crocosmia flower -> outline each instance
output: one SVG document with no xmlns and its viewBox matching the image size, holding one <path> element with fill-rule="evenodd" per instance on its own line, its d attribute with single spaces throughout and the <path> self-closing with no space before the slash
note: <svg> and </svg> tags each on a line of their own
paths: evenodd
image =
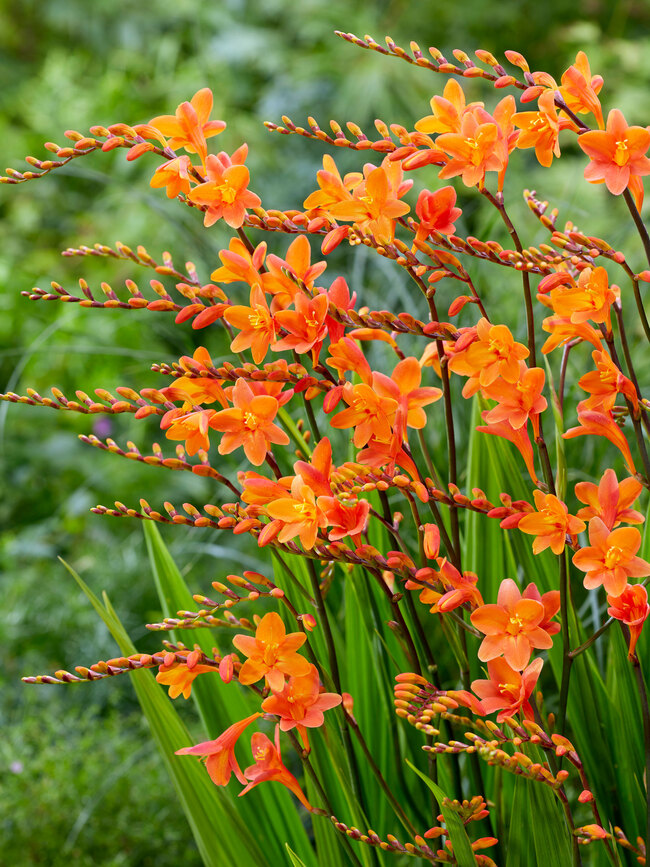
<svg viewBox="0 0 650 867">
<path fill-rule="evenodd" d="M 634 656 L 635 648 L 644 623 L 650 612 L 650 605 L 648 605 L 646 588 L 642 584 L 632 585 L 627 584 L 620 596 L 607 595 L 608 609 L 608 615 L 628 625 L 630 632 L 630 640 L 628 653 L 629 659 Z"/>
<path fill-rule="evenodd" d="M 486 715 L 498 710 L 497 722 L 501 722 L 506 718 L 522 712 L 526 719 L 532 720 L 534 715 L 529 699 L 534 689 L 543 665 L 543 659 L 537 658 L 520 673 L 511 667 L 503 657 L 491 660 L 487 664 L 489 679 L 472 681 L 471 688 L 481 700 L 481 704 Z"/>
<path fill-rule="evenodd" d="M 255 683 L 264 676 L 272 690 L 279 692 L 284 688 L 285 676 L 305 676 L 310 673 L 311 664 L 296 652 L 304 644 L 306 637 L 305 633 L 298 632 L 287 634 L 284 624 L 277 613 L 271 612 L 263 617 L 259 623 L 254 637 L 241 634 L 233 636 L 233 645 L 248 658 L 243 664 L 239 674 L 240 683 L 244 685 Z"/>
</svg>

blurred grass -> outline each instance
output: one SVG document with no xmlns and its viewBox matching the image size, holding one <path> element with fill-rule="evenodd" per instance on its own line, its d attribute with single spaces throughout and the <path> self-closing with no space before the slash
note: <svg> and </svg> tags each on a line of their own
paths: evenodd
<svg viewBox="0 0 650 867">
<path fill-rule="evenodd" d="M 63 130 L 121 121 L 136 123 L 170 111 L 204 85 L 213 87 L 216 116 L 230 124 L 216 144 L 227 151 L 248 140 L 253 186 L 269 207 L 297 207 L 313 187 L 323 148 L 298 138 L 272 135 L 261 124 L 287 113 L 299 124 L 311 113 L 323 124 L 331 117 L 370 126 L 375 117 L 408 125 L 428 112 L 428 98 L 444 86 L 444 79 L 346 44 L 332 35 L 335 28 L 439 47 L 522 51 L 535 67 L 560 75 L 581 47 L 588 52 L 594 71 L 605 75 L 604 103 L 622 108 L 630 123 L 644 123 L 650 113 L 650 7 L 644 3 L 589 0 L 543 4 L 467 0 L 460 12 L 448 3 L 368 2 L 351 11 L 343 0 L 201 2 L 153 0 L 140 10 L 124 0 L 90 8 L 84 0 L 23 0 L 18 6 L 0 2 L 0 136 L 5 164 L 20 168 L 24 154 L 43 156 L 42 141 L 63 142 Z M 139 525 L 89 516 L 89 507 L 118 499 L 132 506 L 141 495 L 158 505 L 165 499 L 203 503 L 220 496 L 206 480 L 149 469 L 82 446 L 74 435 L 89 431 L 89 419 L 5 404 L 0 407 L 0 564 L 4 604 L 0 613 L 0 640 L 5 651 L 0 681 L 0 720 L 6 736 L 1 758 L 0 830 L 12 863 L 137 865 L 193 864 L 191 836 L 174 803 L 169 783 L 136 716 L 128 682 L 56 690 L 21 686 L 19 677 L 113 656 L 115 647 L 55 559 L 60 554 L 91 580 L 95 591 L 107 588 L 134 640 L 146 651 L 159 644 L 141 625 L 160 616 Z M 125 163 L 122 152 L 88 157 L 40 181 L 1 189 L 0 206 L 5 242 L 0 252 L 0 390 L 58 387 L 65 390 L 159 385 L 150 363 L 173 360 L 205 340 L 216 357 L 226 349 L 216 328 L 209 334 L 175 326 L 168 314 L 83 310 L 70 305 L 28 302 L 19 292 L 54 279 L 71 288 L 82 274 L 95 287 L 102 279 L 119 288 L 126 278 L 149 279 L 130 264 L 111 260 L 59 258 L 64 247 L 108 243 L 144 244 L 155 258 L 168 248 L 179 262 L 191 257 L 206 279 L 228 237 L 218 226 L 206 233 L 195 213 L 175 206 L 148 186 L 152 162 Z M 529 244 L 546 240 L 519 197 L 523 187 L 533 187 L 584 228 L 622 246 L 631 236 L 620 202 L 604 207 L 604 190 L 579 183 L 583 160 L 574 152 L 548 175 L 527 154 L 514 156 L 506 191 Z M 365 303 L 414 310 L 410 290 L 386 263 L 360 250 L 353 260 L 345 249 L 330 258 L 331 277 L 347 258 L 348 278 Z M 200 591 L 233 565 L 221 546 L 234 543 L 210 532 L 176 529 L 164 535 L 190 586 Z M 470 192 L 463 193 L 463 232 L 500 239 L 500 232 Z M 156 425 L 119 416 L 100 433 L 143 445 L 155 438 Z M 472 270 L 487 298 L 509 299 L 511 284 L 502 272 Z M 599 461 L 598 443 L 568 442 L 569 455 L 585 454 L 579 463 L 586 478 Z M 86 804 L 90 816 L 69 850 L 65 847 Z M 23 849 L 37 808 L 41 832 Z M 473 83 L 472 98 L 491 100 L 495 95 Z M 345 168 L 360 164 L 354 153 L 336 155 Z M 443 435 L 430 432 L 436 452 L 444 447 Z M 270 249 L 285 250 L 287 239 L 270 239 Z M 465 408 L 459 427 L 469 432 L 469 407 Z M 147 838 L 155 821 L 156 844 Z M 434 174 L 415 180 L 434 184 Z"/>
</svg>

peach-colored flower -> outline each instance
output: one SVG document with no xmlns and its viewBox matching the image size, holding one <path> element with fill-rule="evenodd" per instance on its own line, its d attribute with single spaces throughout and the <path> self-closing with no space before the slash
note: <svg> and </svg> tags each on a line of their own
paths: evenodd
<svg viewBox="0 0 650 867">
<path fill-rule="evenodd" d="M 339 705 L 343 699 L 338 694 L 321 692 L 318 671 L 312 664 L 307 675 L 289 678 L 281 692 L 275 692 L 262 702 L 262 709 L 265 713 L 278 715 L 280 719 L 280 731 L 288 731 L 296 726 L 306 749 L 309 750 L 309 743 L 306 728 L 320 727 L 324 722 L 324 712 Z"/>
<path fill-rule="evenodd" d="M 545 379 L 545 371 L 541 368 L 527 368 L 524 362 L 520 362 L 520 375 L 516 382 L 509 382 L 503 379 L 497 379 L 491 385 L 484 388 L 484 395 L 497 402 L 497 406 L 487 412 L 484 419 L 489 423 L 507 421 L 515 428 L 523 428 L 530 419 L 536 438 L 539 433 L 539 415 L 547 408 L 547 401 L 542 395 Z"/>
<path fill-rule="evenodd" d="M 628 126 L 624 116 L 620 110 L 612 109 L 608 116 L 606 130 L 592 130 L 584 133 L 578 137 L 578 144 L 591 160 L 584 172 L 585 178 L 592 183 L 605 183 L 611 194 L 620 195 L 629 186 L 632 178 L 650 174 L 650 161 L 645 155 L 650 145 L 650 130 L 639 126 Z"/>
<path fill-rule="evenodd" d="M 181 663 L 175 660 L 169 665 L 164 663 L 160 665 L 156 680 L 160 683 L 169 687 L 169 698 L 174 699 L 182 694 L 185 699 L 189 698 L 191 693 L 193 681 L 199 674 L 214 672 L 217 670 L 215 667 L 198 664 L 191 666 L 186 663 Z"/>
<path fill-rule="evenodd" d="M 545 610 L 540 601 L 523 597 L 515 582 L 509 578 L 501 582 L 496 604 L 483 605 L 473 612 L 470 619 L 474 626 L 486 635 L 478 651 L 478 658 L 482 661 L 489 661 L 503 654 L 507 663 L 518 671 L 523 670 L 528 663 L 533 648 L 548 649 L 553 645 L 550 635 L 539 625 L 545 620 Z"/>
<path fill-rule="evenodd" d="M 233 637 L 233 645 L 247 657 L 239 673 L 239 682 L 244 685 L 255 683 L 264 676 L 271 690 L 279 692 L 284 688 L 285 676 L 304 676 L 310 673 L 310 664 L 306 659 L 298 654 L 297 650 L 304 644 L 306 637 L 305 633 L 298 632 L 287 634 L 284 624 L 277 613 L 271 611 L 261 619 L 257 627 L 255 637 L 239 634 Z"/>
<path fill-rule="evenodd" d="M 635 387 L 632 381 L 624 375 L 614 363 L 606 350 L 592 352 L 592 356 L 597 369 L 584 374 L 578 381 L 578 385 L 592 396 L 581 404 L 586 408 L 606 412 L 612 409 L 615 404 L 618 394 L 622 394 L 632 403 L 634 410 L 638 411 L 638 399 Z"/>
<path fill-rule="evenodd" d="M 210 426 L 224 434 L 219 445 L 219 454 L 227 454 L 242 446 L 249 461 L 257 467 L 263 463 L 271 444 L 285 445 L 289 444 L 289 436 L 272 422 L 277 414 L 279 404 L 277 399 L 268 394 L 256 395 L 245 379 L 238 378 L 232 391 L 233 408 L 216 412 L 210 422 Z"/>
<path fill-rule="evenodd" d="M 586 573 L 583 584 L 588 589 L 594 589 L 603 585 L 607 593 L 613 596 L 619 596 L 623 591 L 629 577 L 645 577 L 650 575 L 650 563 L 635 555 L 643 541 L 637 528 L 619 528 L 611 531 L 599 517 L 593 517 L 589 523 L 589 536 L 590 546 L 582 548 L 573 555 L 573 563 L 577 568 Z"/>
<path fill-rule="evenodd" d="M 204 226 L 212 226 L 217 220 L 222 219 L 233 228 L 241 227 L 246 217 L 246 209 L 259 206 L 261 202 L 259 197 L 247 189 L 250 178 L 249 170 L 243 164 L 246 156 L 247 146 L 243 145 L 231 157 L 222 151 L 219 155 L 208 155 L 206 162 L 207 181 L 195 187 L 189 192 L 188 197 L 194 203 L 205 207 Z"/>
<path fill-rule="evenodd" d="M 620 451 L 630 472 L 634 474 L 636 470 L 627 438 L 616 422 L 611 411 L 605 413 L 587 409 L 579 403 L 577 408 L 579 425 L 566 431 L 562 436 L 567 439 L 585 435 L 592 435 L 603 436 L 610 440 Z"/>
<path fill-rule="evenodd" d="M 593 517 L 599 517 L 610 530 L 622 523 L 636 524 L 644 522 L 645 518 L 640 512 L 630 508 L 643 490 L 642 484 L 632 477 L 625 478 L 619 484 L 615 471 L 611 469 L 607 469 L 602 476 L 598 485 L 588 482 L 580 482 L 576 484 L 575 489 L 576 498 L 587 506 L 578 511 L 577 516 L 587 521 Z"/>
<path fill-rule="evenodd" d="M 449 362 L 449 369 L 456 373 L 470 377 L 463 390 L 463 396 L 468 397 L 477 392 L 480 387 L 487 387 L 500 377 L 507 382 L 516 383 L 521 377 L 521 361 L 528 357 L 529 351 L 523 344 L 516 342 L 509 328 L 503 324 L 493 325 L 485 318 L 481 318 L 476 326 L 476 338 L 462 349 L 454 353 Z"/>
<path fill-rule="evenodd" d="M 271 314 L 263 292 L 259 285 L 255 284 L 251 289 L 250 300 L 250 306 L 236 305 L 227 308 L 224 313 L 224 317 L 228 323 L 239 331 L 231 343 L 230 348 L 232 352 L 240 352 L 251 347 L 254 362 L 258 364 L 262 362 L 266 356 L 270 345 L 275 342 L 277 333 L 277 325 L 274 318 Z"/>
<path fill-rule="evenodd" d="M 559 135 L 562 121 L 558 118 L 555 102 L 555 93 L 551 90 L 545 90 L 538 99 L 539 111 L 517 112 L 512 119 L 514 125 L 520 128 L 521 132 L 517 141 L 517 147 L 522 149 L 534 147 L 537 159 L 542 166 L 548 167 L 552 164 L 553 156 L 560 158 Z"/>
</svg>

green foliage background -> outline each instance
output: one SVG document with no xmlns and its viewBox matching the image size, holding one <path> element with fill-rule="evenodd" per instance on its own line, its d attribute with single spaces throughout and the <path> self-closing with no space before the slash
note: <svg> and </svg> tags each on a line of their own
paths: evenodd
<svg viewBox="0 0 650 867">
<path fill-rule="evenodd" d="M 63 142 L 63 130 L 117 122 L 137 123 L 170 111 L 204 85 L 215 92 L 215 114 L 229 123 L 217 146 L 230 150 L 248 140 L 253 187 L 268 207 L 297 207 L 312 188 L 323 150 L 317 144 L 271 134 L 261 124 L 287 113 L 299 124 L 310 113 L 324 126 L 330 117 L 370 127 L 375 117 L 407 125 L 428 112 L 428 99 L 444 85 L 444 79 L 346 44 L 332 34 L 337 29 L 441 48 L 521 50 L 535 67 L 559 75 L 582 47 L 605 80 L 604 103 L 621 107 L 630 123 L 645 124 L 650 116 L 650 8 L 646 3 L 598 0 L 531 2 L 366 2 L 351 10 L 345 0 L 234 0 L 218 2 L 152 0 L 139 8 L 124 0 L 104 4 L 73 0 L 0 2 L 0 136 L 4 164 L 20 168 L 23 155 L 43 156 L 42 141 Z M 153 751 L 127 680 L 59 690 L 22 686 L 19 677 L 113 656 L 115 645 L 55 558 L 63 555 L 98 592 L 107 589 L 134 640 L 145 651 L 159 644 L 141 625 L 160 617 L 139 525 L 94 517 L 87 510 L 97 503 L 175 500 L 207 503 L 214 495 L 206 480 L 150 470 L 79 444 L 75 434 L 89 432 L 89 420 L 4 404 L 0 406 L 0 562 L 1 573 L 0 640 L 4 658 L 0 677 L 0 837 L 6 862 L 16 865 L 195 865 L 199 860 L 165 772 Z M 144 244 L 156 258 L 169 249 L 180 263 L 190 257 L 207 277 L 228 237 L 217 228 L 205 232 L 196 213 L 175 206 L 147 185 L 153 164 L 145 159 L 128 165 L 120 152 L 86 158 L 38 182 L 0 189 L 3 242 L 0 252 L 0 390 L 36 390 L 158 385 L 150 363 L 173 360 L 206 339 L 207 334 L 173 326 L 169 315 L 80 310 L 74 306 L 28 302 L 19 292 L 55 280 L 72 287 L 82 274 L 96 287 L 102 279 L 119 288 L 135 269 L 113 260 L 61 259 L 60 250 L 96 243 Z M 614 243 L 624 243 L 623 212 L 604 204 L 603 192 L 577 184 L 583 170 L 581 157 L 564 160 L 552 180 L 525 155 L 509 171 L 509 194 L 518 202 L 520 189 L 531 186 Z M 232 569 L 233 553 L 215 533 L 177 529 L 164 535 L 190 586 L 201 588 Z M 364 261 L 362 252 L 349 277 L 366 304 L 381 295 L 385 305 L 409 310 L 409 299 L 390 271 Z M 113 420 L 108 435 L 146 445 L 157 429 L 121 416 Z M 478 235 L 495 231 L 467 197 L 465 205 L 466 230 Z M 241 555 L 254 567 L 257 551 Z M 214 356 L 223 350 L 209 333 Z M 517 205 L 514 212 L 524 220 L 526 207 Z M 353 166 L 354 154 L 339 159 Z M 188 724 L 199 729 L 187 708 Z"/>
</svg>

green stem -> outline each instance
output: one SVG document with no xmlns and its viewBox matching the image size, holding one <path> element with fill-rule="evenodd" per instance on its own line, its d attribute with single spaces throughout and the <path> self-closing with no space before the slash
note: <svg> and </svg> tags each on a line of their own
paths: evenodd
<svg viewBox="0 0 650 867">
<path fill-rule="evenodd" d="M 302 434 L 293 420 L 284 408 L 278 408 L 278 417 L 286 431 L 292 438 L 298 447 L 303 453 L 305 458 L 308 460 L 312 457 L 312 451 L 305 440 Z"/>
<path fill-rule="evenodd" d="M 568 693 L 571 669 L 573 658 L 570 651 L 569 622 L 569 614 L 568 607 L 570 602 L 569 583 L 569 572 L 566 560 L 566 551 L 559 556 L 560 576 L 560 611 L 562 628 L 563 648 L 562 671 L 559 705 L 558 722 L 558 730 L 561 735 L 565 733 L 567 711 Z"/>
<path fill-rule="evenodd" d="M 383 792 L 387 797 L 397 816 L 403 825 L 406 831 L 413 836 L 417 835 L 417 831 L 402 808 L 385 779 L 380 769 L 376 763 L 355 719 L 345 711 L 346 722 L 354 733 L 368 763 Z"/>
</svg>

